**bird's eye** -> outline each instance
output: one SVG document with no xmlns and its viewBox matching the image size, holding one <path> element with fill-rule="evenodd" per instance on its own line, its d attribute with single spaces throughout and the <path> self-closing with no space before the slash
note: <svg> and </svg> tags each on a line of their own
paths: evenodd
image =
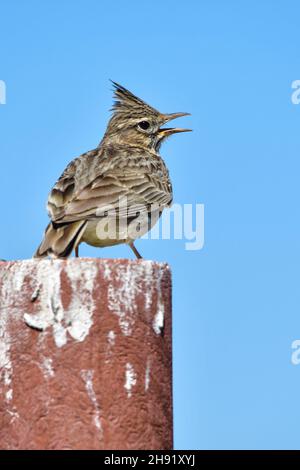
<svg viewBox="0 0 300 470">
<path fill-rule="evenodd" d="M 150 127 L 150 123 L 147 121 L 142 121 L 138 123 L 139 128 L 143 130 L 148 130 Z"/>
</svg>

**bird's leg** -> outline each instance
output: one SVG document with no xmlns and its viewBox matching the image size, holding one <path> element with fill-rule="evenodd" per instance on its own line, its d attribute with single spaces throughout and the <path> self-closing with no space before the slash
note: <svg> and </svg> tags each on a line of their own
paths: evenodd
<svg viewBox="0 0 300 470">
<path fill-rule="evenodd" d="M 79 246 L 78 244 L 75 248 L 75 257 L 78 258 L 79 256 Z"/>
<path fill-rule="evenodd" d="M 130 248 L 131 248 L 135 255 L 137 259 L 142 259 L 142 257 L 134 245 L 134 243 L 132 242 L 130 243 L 129 244 Z"/>
</svg>

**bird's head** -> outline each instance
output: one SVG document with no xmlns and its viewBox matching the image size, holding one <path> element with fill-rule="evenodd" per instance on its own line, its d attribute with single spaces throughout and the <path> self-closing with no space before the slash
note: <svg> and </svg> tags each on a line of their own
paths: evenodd
<svg viewBox="0 0 300 470">
<path fill-rule="evenodd" d="M 163 141 L 172 134 L 190 131 L 190 129 L 162 127 L 171 120 L 184 116 L 189 115 L 189 113 L 182 113 L 163 114 L 153 108 L 119 84 L 113 82 L 114 88 L 114 95 L 115 101 L 112 109 L 113 114 L 108 124 L 106 132 L 103 141 L 106 142 L 112 142 L 122 144 L 135 145 L 156 151 L 158 151 Z"/>
</svg>

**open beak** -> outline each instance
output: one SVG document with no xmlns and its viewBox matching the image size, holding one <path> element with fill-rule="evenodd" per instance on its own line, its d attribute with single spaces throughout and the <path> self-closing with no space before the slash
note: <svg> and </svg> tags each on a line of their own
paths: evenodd
<svg viewBox="0 0 300 470">
<path fill-rule="evenodd" d="M 193 130 L 192 129 L 178 128 L 160 128 L 159 130 L 159 134 L 164 137 L 170 136 L 171 135 L 175 133 L 185 132 L 189 132 Z M 186 113 L 180 112 L 182 113 L 178 113 L 166 114 L 162 115 L 162 118 L 164 122 L 164 124 L 168 122 L 177 118 L 190 115 L 190 113 Z"/>
</svg>

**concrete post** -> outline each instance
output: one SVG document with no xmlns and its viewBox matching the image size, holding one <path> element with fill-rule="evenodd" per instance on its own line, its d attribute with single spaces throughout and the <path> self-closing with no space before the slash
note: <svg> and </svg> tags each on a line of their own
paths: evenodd
<svg viewBox="0 0 300 470">
<path fill-rule="evenodd" d="M 172 449 L 172 372 L 171 349 L 171 283 L 170 270 L 166 264 L 144 261 L 85 259 L 64 260 L 31 260 L 0 263 L 0 449 L 104 449 L 108 450 L 129 449 Z"/>
</svg>

